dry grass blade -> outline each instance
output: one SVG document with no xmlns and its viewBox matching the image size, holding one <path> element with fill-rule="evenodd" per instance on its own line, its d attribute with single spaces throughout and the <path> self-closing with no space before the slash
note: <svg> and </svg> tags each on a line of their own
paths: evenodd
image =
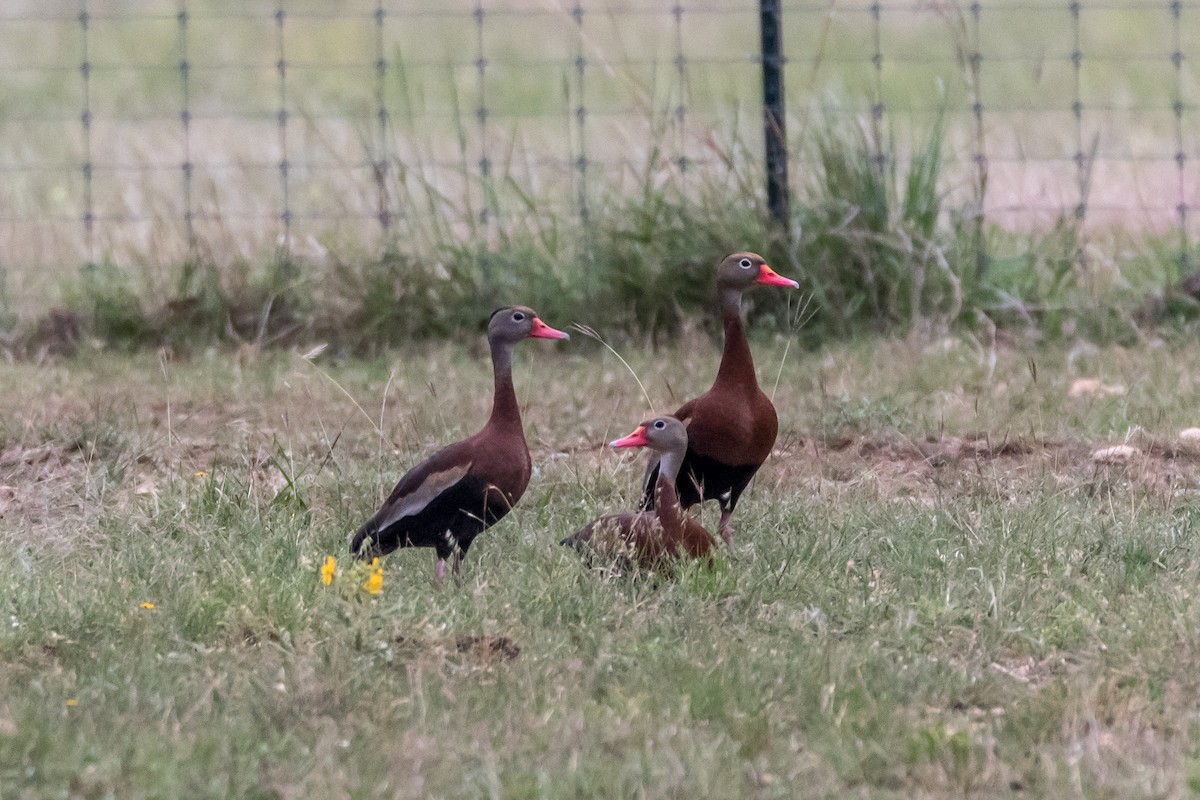
<svg viewBox="0 0 1200 800">
<path fill-rule="evenodd" d="M 394 369 L 389 371 L 388 380 L 384 388 L 381 400 L 380 417 L 376 429 L 379 433 L 377 440 L 378 445 L 377 454 L 377 463 L 383 464 L 383 450 L 385 438 L 383 434 L 383 428 L 386 411 L 387 398 L 391 387 L 395 379 L 396 373 Z"/>
<path fill-rule="evenodd" d="M 597 341 L 614 355 L 620 361 L 636 382 L 652 414 L 657 415 L 654 405 L 637 374 L 622 355 L 604 340 L 599 333 L 589 326 L 577 323 L 572 325 L 573 329 L 584 335 Z"/>
<path fill-rule="evenodd" d="M 303 360 L 331 383 L 345 395 L 368 421 L 381 439 L 385 436 L 383 430 L 350 393 L 335 379 L 327 372 L 323 369 L 319 367 L 306 356 Z M 389 377 L 389 387 L 391 382 L 391 377 Z"/>
<path fill-rule="evenodd" d="M 772 401 L 774 401 L 781 379 L 782 373 L 787 361 L 791 345 L 797 332 L 812 319 L 816 312 L 812 305 L 812 296 L 802 296 L 794 315 L 789 312 L 789 335 L 783 355 L 780 361 L 771 394 Z M 789 310 L 792 303 L 789 297 Z"/>
</svg>

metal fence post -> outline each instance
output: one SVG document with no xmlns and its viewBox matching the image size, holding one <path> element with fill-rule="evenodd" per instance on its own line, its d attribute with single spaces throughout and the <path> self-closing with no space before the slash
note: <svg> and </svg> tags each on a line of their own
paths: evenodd
<svg viewBox="0 0 1200 800">
<path fill-rule="evenodd" d="M 781 12 L 779 0 L 760 0 L 761 56 L 763 75 L 764 129 L 768 204 L 771 215 L 781 226 L 787 227 L 789 215 L 788 163 L 784 116 L 783 63 L 781 27 Z"/>
<path fill-rule="evenodd" d="M 80 115 L 83 145 L 83 162 L 81 166 L 83 178 L 83 217 L 85 246 L 88 265 L 95 265 L 97 261 L 95 237 L 96 218 L 93 187 L 94 171 L 92 140 L 93 111 L 91 106 L 92 88 L 91 80 L 92 68 L 89 43 L 89 24 L 91 19 L 86 0 L 84 0 L 78 19 L 81 30 L 82 60 L 80 66 L 80 72 L 82 79 L 82 110 Z"/>
</svg>

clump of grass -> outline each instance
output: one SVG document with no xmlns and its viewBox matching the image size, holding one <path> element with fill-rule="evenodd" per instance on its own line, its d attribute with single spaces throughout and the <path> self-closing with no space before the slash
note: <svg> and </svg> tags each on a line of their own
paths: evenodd
<svg viewBox="0 0 1200 800">
<path fill-rule="evenodd" d="M 1050 338 L 1082 337 L 1094 342 L 1132 343 L 1143 337 L 1147 328 L 1184 330 L 1200 318 L 1200 282 L 1181 252 L 1178 237 L 1143 234 L 1132 240 L 1117 234 L 1085 236 L 1075 218 L 1061 217 L 1049 231 L 1037 234 L 1015 233 L 994 226 L 987 228 L 985 242 L 989 267 L 985 281 L 980 283 L 977 308 L 1003 328 L 1028 330 Z M 1102 259 L 1094 256 L 1084 263 L 1079 255 L 1088 251 L 1106 254 Z"/>
<path fill-rule="evenodd" d="M 1145 276 L 1148 284 L 1145 300 L 1135 313 L 1135 318 L 1140 324 L 1165 323 L 1178 327 L 1200 319 L 1200 251 L 1186 243 L 1181 243 L 1178 236 L 1145 237 L 1133 251 L 1130 258 L 1136 272 Z"/>
<path fill-rule="evenodd" d="M 377 258 L 335 264 L 326 288 L 316 290 L 309 333 L 339 344 L 354 352 L 367 352 L 408 341 L 452 337 L 464 331 L 477 332 L 489 313 L 500 305 L 521 303 L 532 307 L 549 320 L 574 320 L 585 303 L 577 266 L 535 247 L 529 240 L 516 240 L 501 249 L 449 242 L 426 253 L 391 251 Z"/>
<path fill-rule="evenodd" d="M 179 267 L 178 278 L 170 289 L 147 273 L 138 274 L 109 260 L 83 266 L 76 279 L 64 288 L 67 306 L 91 335 L 116 348 L 129 349 L 163 345 L 185 349 L 221 341 L 265 343 L 285 339 L 307 326 L 311 306 L 310 291 L 301 279 L 307 267 L 290 258 L 280 257 L 259 268 L 240 262 L 223 271 L 211 262 L 192 258 Z"/>
<path fill-rule="evenodd" d="M 611 210 L 594 234 L 589 259 L 596 286 L 588 322 L 608 328 L 614 325 L 626 332 L 644 335 L 654 340 L 678 331 L 686 317 L 716 319 L 714 280 L 716 263 L 724 254 L 741 249 L 759 249 L 779 270 L 789 273 L 793 270 L 778 261 L 769 221 L 753 197 L 729 197 L 729 207 L 698 204 L 673 187 L 657 190 L 646 189 L 640 196 Z M 604 319 L 595 313 L 604 310 Z"/>
<path fill-rule="evenodd" d="M 117 346 L 137 347 L 151 342 L 155 337 L 149 309 L 145 305 L 146 300 L 130 273 L 108 260 L 84 266 L 79 275 L 77 284 L 67 289 L 68 304 L 77 310 L 95 335 L 107 342 Z"/>
<path fill-rule="evenodd" d="M 359 263 L 339 261 L 334 265 L 328 287 L 315 304 L 319 314 L 312 329 L 315 335 L 358 351 L 365 351 L 428 335 L 434 313 L 429 309 L 444 309 L 447 301 L 461 295 L 463 288 L 456 283 L 463 277 L 439 262 L 432 263 L 405 253 L 389 252 L 378 258 L 363 260 Z M 433 328 L 440 331 L 444 325 Z"/>
<path fill-rule="evenodd" d="M 715 264 L 723 254 L 743 247 L 762 250 L 784 273 L 795 271 L 754 197 L 725 196 L 710 203 L 691 198 L 676 182 L 657 187 L 649 178 L 636 197 L 597 207 L 591 222 L 566 236 L 562 220 L 535 224 L 527 221 L 494 231 L 489 244 L 476 237 L 461 241 L 446 236 L 426 238 L 421 252 L 394 249 L 379 258 L 337 262 L 315 300 L 313 331 L 359 352 L 414 339 L 449 337 L 462 330 L 476 331 L 480 320 L 499 304 L 520 302 L 531 306 L 549 320 L 597 325 L 607 333 L 659 340 L 678 331 L 687 318 L 715 318 L 713 282 Z M 786 312 L 786 303 L 765 308 Z"/>
<path fill-rule="evenodd" d="M 530 231 L 505 236 L 501 244 L 496 247 L 451 245 L 445 252 L 446 259 L 476 276 L 472 294 L 462 301 L 460 318 L 474 330 L 489 313 L 500 305 L 518 303 L 531 306 L 549 320 L 560 320 L 562 324 L 577 319 L 587 300 L 585 284 L 585 270 L 581 267 L 576 249 L 566 245 L 547 250 Z M 454 330 L 446 328 L 445 333 L 452 334 Z"/>
<path fill-rule="evenodd" d="M 955 232 L 941 229 L 942 201 L 943 126 L 940 118 L 902 171 L 894 141 L 876 141 L 859 122 L 827 106 L 808 144 L 816 164 L 798 212 L 808 283 L 817 303 L 816 325 L 826 324 L 845 334 L 865 326 L 879 330 L 929 317 L 953 322 L 964 309 L 964 276 L 969 264 L 951 261 Z"/>
</svg>

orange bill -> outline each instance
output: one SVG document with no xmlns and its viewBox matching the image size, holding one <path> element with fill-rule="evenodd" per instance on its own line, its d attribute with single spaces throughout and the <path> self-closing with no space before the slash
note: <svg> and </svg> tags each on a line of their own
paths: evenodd
<svg viewBox="0 0 1200 800">
<path fill-rule="evenodd" d="M 649 442 L 645 434 L 645 427 L 639 425 L 633 432 L 622 438 L 616 439 L 609 443 L 610 448 L 627 447 L 648 446 Z"/>
<path fill-rule="evenodd" d="M 553 328 L 547 325 L 538 318 L 534 317 L 532 323 L 532 327 L 528 337 L 533 338 L 560 339 L 566 340 L 570 338 L 567 333 Z"/>
<path fill-rule="evenodd" d="M 784 277 L 775 272 L 768 265 L 764 264 L 760 268 L 756 282 L 762 284 L 795 288 L 799 288 L 798 282 Z"/>
</svg>

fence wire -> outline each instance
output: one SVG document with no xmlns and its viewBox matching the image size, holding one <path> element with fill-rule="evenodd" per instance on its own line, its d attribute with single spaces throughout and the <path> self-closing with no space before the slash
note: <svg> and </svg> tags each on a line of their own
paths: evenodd
<svg viewBox="0 0 1200 800">
<path fill-rule="evenodd" d="M 417 236 L 477 237 L 488 242 L 515 219 L 589 222 L 602 207 L 648 184 L 675 181 L 683 187 L 737 185 L 763 177 L 758 2 L 702 0 L 251 0 L 240 5 L 208 0 L 6 0 L 0 10 L 0 264 L 10 295 L 36 302 L 62 271 L 103 260 L 167 268 L 193 258 L 231 264 L 286 253 L 309 258 L 364 258 Z M 1045 227 L 1063 219 L 1178 237 L 1183 268 L 1196 235 L 1200 109 L 1195 61 L 1200 43 L 1200 2 L 1179 0 L 1002 0 L 973 2 L 782 0 L 781 7 L 792 190 L 800 200 L 818 175 L 804 137 L 825 113 L 859 121 L 878 145 L 880 162 L 902 158 L 943 118 L 948 140 L 947 194 L 973 200 L 987 220 L 1014 229 Z"/>
</svg>

